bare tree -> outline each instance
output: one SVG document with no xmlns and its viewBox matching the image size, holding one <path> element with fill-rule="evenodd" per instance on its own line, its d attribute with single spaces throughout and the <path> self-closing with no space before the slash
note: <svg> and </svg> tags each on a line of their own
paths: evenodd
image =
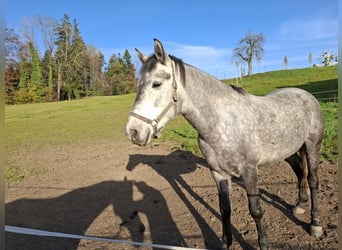
<svg viewBox="0 0 342 250">
<path fill-rule="evenodd" d="M 22 34 L 27 44 L 31 43 L 37 48 L 34 37 L 35 37 L 35 18 L 26 16 L 21 19 L 22 27 L 19 28 L 20 33 Z"/>
<path fill-rule="evenodd" d="M 100 92 L 104 90 L 104 86 L 102 86 L 104 83 L 102 71 L 102 68 L 104 64 L 104 57 L 101 51 L 95 47 L 91 45 L 87 45 L 86 48 L 86 67 L 88 68 L 89 76 L 89 89 L 93 90 L 93 91 L 95 95 L 102 94 L 104 94 Z"/>
<path fill-rule="evenodd" d="M 45 50 L 51 51 L 52 52 L 55 46 L 55 43 L 57 35 L 55 31 L 57 27 L 58 23 L 58 21 L 57 20 L 50 17 L 38 15 L 38 16 L 35 17 L 38 26 L 41 32 L 45 48 Z"/>
<path fill-rule="evenodd" d="M 288 59 L 286 55 L 283 60 L 283 68 L 286 70 L 288 66 Z"/>
<path fill-rule="evenodd" d="M 44 44 L 45 50 L 45 56 L 47 57 L 48 61 L 48 84 L 49 98 L 52 99 L 53 97 L 53 52 L 55 45 L 56 39 L 57 37 L 56 30 L 58 23 L 58 21 L 52 18 L 38 15 L 36 18 L 37 24 L 41 32 Z"/>
<path fill-rule="evenodd" d="M 252 76 L 252 69 L 253 59 L 256 59 L 259 63 L 263 57 L 264 51 L 263 45 L 265 41 L 263 34 L 261 33 L 255 35 L 251 32 L 250 31 L 246 33 L 245 37 L 241 38 L 239 41 L 239 47 L 238 47 L 233 50 L 232 59 L 233 63 L 234 61 L 247 62 L 248 66 L 248 76 Z"/>
<path fill-rule="evenodd" d="M 312 65 L 313 56 L 311 52 L 310 52 L 308 57 L 309 63 L 310 68 Z"/>
</svg>

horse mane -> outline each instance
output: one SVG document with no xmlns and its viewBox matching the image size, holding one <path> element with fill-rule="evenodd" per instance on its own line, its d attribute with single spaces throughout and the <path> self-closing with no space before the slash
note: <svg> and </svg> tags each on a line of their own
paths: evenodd
<svg viewBox="0 0 342 250">
<path fill-rule="evenodd" d="M 141 71 L 141 75 L 145 74 L 144 73 L 152 71 L 155 68 L 158 61 L 154 54 L 153 56 L 150 56 L 142 66 Z M 185 85 L 185 69 L 184 62 L 180 59 L 172 55 L 169 55 L 170 59 L 175 62 L 176 68 L 178 68 L 179 69 L 181 81 L 182 84 Z"/>
<path fill-rule="evenodd" d="M 245 94 L 248 92 L 246 90 L 241 87 L 240 87 L 230 84 L 230 85 L 234 91 L 238 92 L 240 94 Z"/>
</svg>

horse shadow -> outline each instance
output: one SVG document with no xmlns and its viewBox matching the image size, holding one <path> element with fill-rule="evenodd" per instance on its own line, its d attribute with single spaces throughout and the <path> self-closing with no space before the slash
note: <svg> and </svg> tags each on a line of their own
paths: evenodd
<svg viewBox="0 0 342 250">
<path fill-rule="evenodd" d="M 119 226 L 109 219 L 106 223 L 111 224 L 107 227 L 117 226 L 119 231 L 129 232 L 130 236 L 125 236 L 136 242 L 144 242 L 144 236 L 145 226 L 140 219 L 139 214 L 144 214 L 147 218 L 151 231 L 151 237 L 153 242 L 160 242 L 167 245 L 184 245 L 184 240 L 171 216 L 164 198 L 160 192 L 143 182 L 137 182 L 125 180 L 121 181 L 106 181 L 69 192 L 55 198 L 43 199 L 21 199 L 5 204 L 6 215 L 5 220 L 7 225 L 45 230 L 72 234 L 83 235 L 92 223 L 108 206 L 112 206 L 114 213 L 119 216 L 122 222 Z M 53 237 L 24 235 L 6 232 L 6 249 L 45 249 L 77 249 L 81 240 L 74 239 L 58 238 Z M 137 201 L 133 200 L 133 188 L 137 188 L 143 195 L 143 199 Z M 157 213 L 164 217 L 165 221 L 158 220 L 155 215 Z M 172 240 L 165 232 L 172 231 Z M 118 235 L 112 234 L 110 238 L 118 239 Z"/>
<path fill-rule="evenodd" d="M 221 249 L 221 240 L 208 224 L 206 221 L 187 197 L 187 194 L 191 196 L 204 207 L 209 210 L 212 215 L 216 217 L 220 221 L 222 216 L 199 195 L 187 183 L 182 177 L 181 175 L 193 172 L 197 169 L 197 164 L 201 164 L 203 166 L 209 168 L 205 160 L 187 151 L 176 150 L 165 156 L 161 155 L 147 155 L 137 154 L 129 156 L 129 161 L 126 167 L 128 171 L 131 171 L 140 164 L 143 164 L 150 167 L 167 181 L 186 206 L 188 210 L 193 217 L 200 228 L 206 249 Z M 243 238 L 237 229 L 232 224 L 232 232 L 233 236 L 238 242 L 243 249 L 256 249 L 243 239 Z"/>
</svg>

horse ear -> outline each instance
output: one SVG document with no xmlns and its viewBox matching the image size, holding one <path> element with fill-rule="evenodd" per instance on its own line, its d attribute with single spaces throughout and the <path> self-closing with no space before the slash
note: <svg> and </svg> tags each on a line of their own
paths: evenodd
<svg viewBox="0 0 342 250">
<path fill-rule="evenodd" d="M 136 48 L 135 49 L 137 53 L 137 55 L 141 62 L 144 63 L 147 61 L 148 57 L 141 52 Z"/>
<path fill-rule="evenodd" d="M 167 56 L 163 47 L 161 43 L 158 39 L 154 39 L 154 43 L 155 47 L 154 49 L 155 51 L 155 55 L 157 59 L 157 60 L 163 64 L 167 63 L 166 62 L 166 57 L 167 59 L 166 55 Z"/>
</svg>

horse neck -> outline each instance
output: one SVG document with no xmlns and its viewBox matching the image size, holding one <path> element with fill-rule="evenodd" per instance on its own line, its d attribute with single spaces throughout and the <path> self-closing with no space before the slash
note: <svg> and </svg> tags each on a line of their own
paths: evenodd
<svg viewBox="0 0 342 250">
<path fill-rule="evenodd" d="M 197 131 L 201 136 L 207 131 L 214 128 L 220 119 L 219 115 L 222 114 L 222 108 L 225 107 L 225 112 L 229 112 L 229 109 L 236 107 L 240 94 L 229 85 L 225 84 L 204 72 L 187 65 L 185 67 L 186 76 L 185 91 L 182 108 L 182 114 Z"/>
</svg>

